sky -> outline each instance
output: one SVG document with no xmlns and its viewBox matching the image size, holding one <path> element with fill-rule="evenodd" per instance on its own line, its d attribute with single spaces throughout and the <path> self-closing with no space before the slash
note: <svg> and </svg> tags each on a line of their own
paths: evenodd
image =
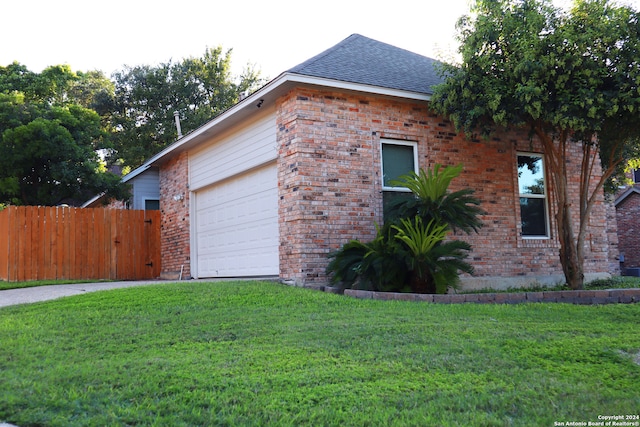
<svg viewBox="0 0 640 427">
<path fill-rule="evenodd" d="M 154 65 L 171 60 L 202 56 L 208 47 L 222 46 L 224 50 L 232 49 L 232 71 L 237 76 L 248 63 L 261 70 L 261 76 L 272 79 L 284 71 L 319 53 L 355 33 L 436 59 L 447 59 L 456 52 L 455 23 L 459 17 L 468 12 L 470 0 L 319 0 L 306 2 L 298 0 L 173 0 L 113 0 L 102 2 L 83 0 L 8 0 L 0 5 L 0 65 L 6 66 L 16 60 L 35 73 L 50 65 L 67 64 L 75 71 L 101 70 L 108 76 L 125 66 Z M 624 0 L 639 9 L 640 0 Z M 555 0 L 566 4 L 568 0 Z"/>
<path fill-rule="evenodd" d="M 232 64 L 236 75 L 248 64 L 255 64 L 262 72 L 262 76 L 271 78 L 334 45 L 352 34 L 356 33 L 430 57 L 437 57 L 442 50 L 451 48 L 457 18 L 468 10 L 468 0 L 324 0 L 312 1 L 288 0 L 173 0 L 113 0 L 101 2 L 82 0 L 8 0 L 0 5 L 0 66 L 17 60 L 35 73 L 50 65 L 67 64 L 75 71 L 102 70 L 107 76 L 126 65 L 154 64 L 203 54 L 206 48 L 221 46 L 225 49 L 232 49 Z"/>
</svg>

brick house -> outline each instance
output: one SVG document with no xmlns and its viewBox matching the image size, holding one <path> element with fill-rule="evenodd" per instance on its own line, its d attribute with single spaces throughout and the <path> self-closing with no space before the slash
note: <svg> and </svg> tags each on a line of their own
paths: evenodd
<svg viewBox="0 0 640 427">
<path fill-rule="evenodd" d="M 622 187 L 615 200 L 616 217 L 618 228 L 618 232 L 620 259 L 620 265 L 623 274 L 640 275 L 640 174 L 640 170 L 632 170 L 627 176 L 634 184 Z"/>
<path fill-rule="evenodd" d="M 550 204 L 553 191 L 545 173 L 544 156 L 539 143 L 524 131 L 501 132 L 489 141 L 464 138 L 447 120 L 433 114 L 428 107 L 432 87 L 440 82 L 436 61 L 356 34 L 284 73 L 219 116 L 182 138 L 147 161 L 142 167 L 159 170 L 163 276 L 196 278 L 270 276 L 300 285 L 326 285 L 327 254 L 351 239 L 370 240 L 384 217 L 383 200 L 404 190 L 390 186 L 388 180 L 400 174 L 439 163 L 445 165 L 464 164 L 464 173 L 451 184 L 456 188 L 471 187 L 482 201 L 484 226 L 478 235 L 463 236 L 473 247 L 469 260 L 476 268 L 476 276 L 464 278 L 465 287 L 499 287 L 525 285 L 533 282 L 554 283 L 563 280 Z M 593 210 L 585 268 L 588 279 L 617 272 L 615 218 L 612 208 L 601 198 Z"/>
</svg>

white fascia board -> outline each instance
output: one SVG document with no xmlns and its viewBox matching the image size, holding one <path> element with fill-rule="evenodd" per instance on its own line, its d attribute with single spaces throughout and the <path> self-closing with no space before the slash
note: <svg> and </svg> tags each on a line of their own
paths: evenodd
<svg viewBox="0 0 640 427">
<path fill-rule="evenodd" d="M 431 101 L 431 95 L 422 93 L 370 85 L 336 80 L 325 78 L 310 76 L 298 74 L 284 73 L 283 76 L 287 76 L 289 82 L 319 86 L 352 91 L 367 93 L 375 95 L 389 96 L 394 97 L 422 101 Z"/>
<path fill-rule="evenodd" d="M 79 207 L 84 208 L 96 202 L 103 197 L 104 197 L 105 193 L 104 192 L 95 196 L 89 200 L 85 202 Z"/>
<path fill-rule="evenodd" d="M 146 164 L 144 164 L 130 172 L 122 178 L 122 182 L 127 182 L 132 179 L 141 174 L 147 170 L 151 167 L 151 164 L 147 164 L 147 162 L 144 163 Z"/>
<path fill-rule="evenodd" d="M 246 113 L 264 102 L 272 102 L 289 88 L 299 84 L 324 87 L 370 94 L 422 101 L 430 101 L 431 95 L 422 93 L 363 84 L 340 81 L 326 78 L 316 77 L 293 73 L 284 72 L 261 88 L 202 126 L 178 140 L 147 160 L 139 169 L 145 167 L 147 168 L 173 153 L 182 149 L 203 135 L 209 133 L 218 126 L 242 112 Z"/>
</svg>

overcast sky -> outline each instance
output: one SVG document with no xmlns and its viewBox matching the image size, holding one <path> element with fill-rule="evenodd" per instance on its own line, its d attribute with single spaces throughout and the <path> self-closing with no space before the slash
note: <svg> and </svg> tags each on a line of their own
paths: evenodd
<svg viewBox="0 0 640 427">
<path fill-rule="evenodd" d="M 238 74 L 247 63 L 255 64 L 262 72 L 262 76 L 271 78 L 330 47 L 352 34 L 356 33 L 430 57 L 443 59 L 455 52 L 455 21 L 468 10 L 470 0 L 323 0 L 311 1 L 289 0 L 226 0 L 114 0 L 100 3 L 88 0 L 5 0 L 0 7 L 0 66 L 18 61 L 37 73 L 48 65 L 69 64 L 74 71 L 103 70 L 107 76 L 126 65 L 154 64 L 203 54 L 206 48 L 221 45 L 225 49 L 233 49 L 232 58 L 234 73 Z M 625 0 L 638 8 L 640 0 Z"/>
</svg>

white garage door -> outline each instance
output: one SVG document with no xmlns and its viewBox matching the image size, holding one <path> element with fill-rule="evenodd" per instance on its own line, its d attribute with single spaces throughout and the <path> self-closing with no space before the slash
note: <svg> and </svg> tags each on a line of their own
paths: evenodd
<svg viewBox="0 0 640 427">
<path fill-rule="evenodd" d="M 195 193 L 196 237 L 196 269 L 198 278 L 219 277 L 233 277 L 275 275 L 279 275 L 279 255 L 277 175 L 275 163 L 264 167 L 247 172 L 219 183 Z"/>
</svg>

